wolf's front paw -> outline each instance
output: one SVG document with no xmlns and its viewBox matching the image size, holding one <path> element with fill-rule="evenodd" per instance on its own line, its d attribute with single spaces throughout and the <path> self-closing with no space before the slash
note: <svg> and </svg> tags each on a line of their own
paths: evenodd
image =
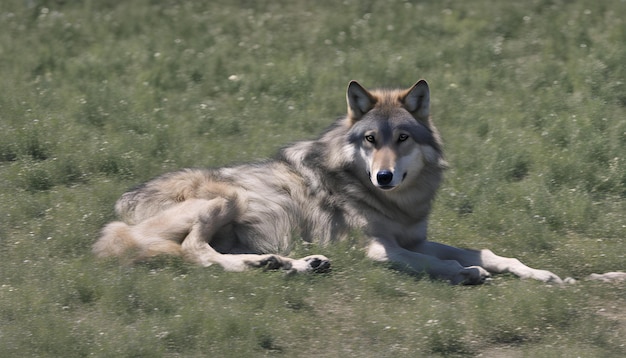
<svg viewBox="0 0 626 358">
<path fill-rule="evenodd" d="M 550 283 L 562 284 L 563 282 L 560 277 L 553 273 L 549 271 L 545 270 L 540 270 L 534 269 L 528 278 L 530 278 L 538 280 L 543 282 Z"/>
<path fill-rule="evenodd" d="M 455 285 L 459 284 L 470 285 L 482 284 L 491 276 L 489 272 L 483 268 L 479 266 L 471 266 L 467 267 L 463 267 L 451 281 L 451 283 Z"/>
</svg>

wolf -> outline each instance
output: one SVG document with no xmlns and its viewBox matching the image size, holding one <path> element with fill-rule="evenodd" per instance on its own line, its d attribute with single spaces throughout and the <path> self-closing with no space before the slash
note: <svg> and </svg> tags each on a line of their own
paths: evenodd
<svg viewBox="0 0 626 358">
<path fill-rule="evenodd" d="M 427 240 L 427 225 L 433 202 L 447 165 L 442 150 L 442 140 L 430 117 L 430 90 L 426 81 L 421 80 L 408 89 L 378 89 L 369 91 L 354 80 L 347 87 L 347 114 L 337 120 L 316 139 L 297 142 L 280 150 L 274 159 L 253 163 L 214 169 L 186 169 L 162 175 L 123 194 L 114 207 L 121 220 L 107 224 L 92 249 L 97 257 L 117 257 L 133 261 L 142 260 L 161 254 L 178 255 L 189 261 L 203 266 L 218 265 L 229 271 L 242 271 L 249 268 L 283 269 L 289 272 L 324 272 L 330 269 L 330 260 L 322 255 L 313 255 L 297 259 L 286 257 L 296 238 L 321 244 L 329 244 L 345 239 L 353 232 L 360 232 L 367 241 L 365 249 L 368 257 L 378 262 L 391 262 L 397 267 L 457 284 L 481 284 L 493 273 L 510 272 L 520 277 L 558 283 L 563 281 L 552 272 L 528 267 L 517 259 L 499 256 L 487 249 L 477 250 L 458 248 Z"/>
</svg>

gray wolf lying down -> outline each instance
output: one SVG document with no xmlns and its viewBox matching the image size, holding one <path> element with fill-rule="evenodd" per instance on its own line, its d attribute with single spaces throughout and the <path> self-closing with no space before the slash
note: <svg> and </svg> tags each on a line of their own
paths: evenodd
<svg viewBox="0 0 626 358">
<path fill-rule="evenodd" d="M 440 137 L 430 118 L 430 96 L 428 84 L 422 80 L 407 90 L 367 90 L 354 81 L 349 84 L 347 92 L 348 112 L 315 140 L 297 142 L 280 150 L 274 160 L 217 169 L 186 169 L 160 176 L 124 194 L 116 203 L 116 211 L 122 221 L 107 224 L 92 249 L 97 256 L 141 260 L 160 254 L 181 255 L 187 260 L 205 266 L 216 264 L 230 271 L 241 271 L 248 268 L 263 267 L 297 272 L 324 271 L 330 267 L 329 259 L 319 254 L 298 259 L 286 257 L 294 238 L 326 245 L 341 240 L 356 230 L 367 237 L 367 255 L 375 261 L 389 261 L 418 273 L 422 272 L 455 284 L 481 284 L 492 273 L 510 272 L 520 277 L 560 283 L 562 279 L 549 271 L 530 268 L 514 258 L 501 257 L 488 250 L 468 250 L 427 241 L 428 216 L 445 167 Z"/>
</svg>

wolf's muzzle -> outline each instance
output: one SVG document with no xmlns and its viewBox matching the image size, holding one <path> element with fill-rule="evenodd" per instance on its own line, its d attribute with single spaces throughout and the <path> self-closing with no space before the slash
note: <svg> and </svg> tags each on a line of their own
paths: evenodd
<svg viewBox="0 0 626 358">
<path fill-rule="evenodd" d="M 393 178 L 393 174 L 391 171 L 387 170 L 382 170 L 377 173 L 376 178 L 379 186 L 387 186 L 392 182 Z"/>
</svg>

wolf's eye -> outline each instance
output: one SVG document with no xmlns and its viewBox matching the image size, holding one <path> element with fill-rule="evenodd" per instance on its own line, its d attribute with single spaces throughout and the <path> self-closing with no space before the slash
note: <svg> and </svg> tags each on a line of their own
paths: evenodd
<svg viewBox="0 0 626 358">
<path fill-rule="evenodd" d="M 373 135 L 367 135 L 363 138 L 365 138 L 365 140 L 371 143 L 374 143 L 375 141 L 375 139 Z"/>
<path fill-rule="evenodd" d="M 407 134 L 400 134 L 398 140 L 400 142 L 406 141 L 409 137 Z"/>
</svg>

